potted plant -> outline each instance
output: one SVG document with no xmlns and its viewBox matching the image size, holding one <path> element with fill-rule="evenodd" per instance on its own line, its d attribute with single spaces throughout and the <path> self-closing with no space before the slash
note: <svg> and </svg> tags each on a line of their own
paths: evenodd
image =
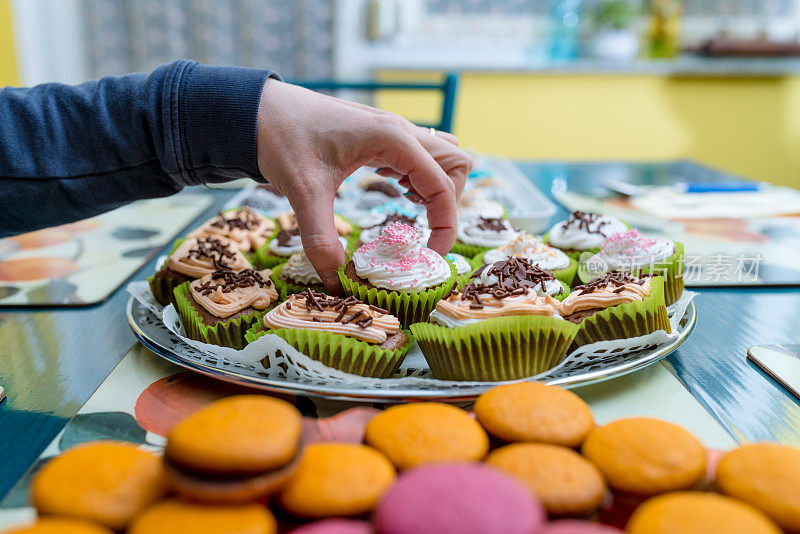
<svg viewBox="0 0 800 534">
<path fill-rule="evenodd" d="M 592 34 L 589 40 L 589 52 L 591 56 L 607 59 L 631 59 L 637 56 L 639 51 L 639 36 L 633 27 L 639 12 L 638 2 L 630 0 L 597 0 L 590 15 Z"/>
</svg>

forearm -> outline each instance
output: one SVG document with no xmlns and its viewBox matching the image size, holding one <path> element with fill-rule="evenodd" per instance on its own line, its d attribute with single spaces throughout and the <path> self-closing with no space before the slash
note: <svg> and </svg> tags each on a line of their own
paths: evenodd
<svg viewBox="0 0 800 534">
<path fill-rule="evenodd" d="M 259 178 L 256 145 L 257 115 L 262 86 L 271 71 L 226 67 L 210 67 L 187 61 L 180 61 L 158 68 L 150 74 L 133 74 L 120 77 L 110 77 L 76 86 L 48 84 L 28 89 L 4 88 L 0 93 L 0 235 L 8 235 L 89 217 L 138 199 L 171 195 L 187 185 L 224 181 L 248 176 Z"/>
</svg>

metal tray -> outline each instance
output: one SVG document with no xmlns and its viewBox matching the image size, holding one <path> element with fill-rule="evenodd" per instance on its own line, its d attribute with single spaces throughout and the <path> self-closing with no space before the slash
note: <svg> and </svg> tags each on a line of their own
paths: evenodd
<svg viewBox="0 0 800 534">
<path fill-rule="evenodd" d="M 148 348 L 158 355 L 171 362 L 185 368 L 220 380 L 277 393 L 323 397 L 341 400 L 384 402 L 397 402 L 427 400 L 454 401 L 470 401 L 491 387 L 493 383 L 482 382 L 473 384 L 455 383 L 451 385 L 444 381 L 432 380 L 429 387 L 414 387 L 394 384 L 383 387 L 355 388 L 351 385 L 313 380 L 306 381 L 271 378 L 261 370 L 224 360 L 201 353 L 172 334 L 152 312 L 131 297 L 128 303 L 126 313 L 128 322 L 134 334 Z M 691 303 L 680 323 L 679 336 L 673 341 L 654 348 L 623 355 L 611 354 L 597 357 L 589 363 L 562 369 L 542 380 L 547 384 L 570 388 L 583 386 L 615 378 L 656 363 L 678 348 L 688 337 L 695 327 L 697 315 L 695 304 Z M 405 376 L 424 376 L 428 369 L 408 369 Z"/>
</svg>

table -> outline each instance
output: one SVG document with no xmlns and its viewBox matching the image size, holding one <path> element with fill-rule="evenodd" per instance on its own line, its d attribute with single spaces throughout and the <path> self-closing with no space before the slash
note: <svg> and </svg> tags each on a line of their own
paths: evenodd
<svg viewBox="0 0 800 534">
<path fill-rule="evenodd" d="M 709 446 L 724 448 L 734 443 L 722 428 L 738 441 L 773 440 L 800 445 L 800 405 L 744 358 L 746 349 L 753 344 L 797 343 L 800 339 L 800 293 L 795 288 L 767 289 L 727 289 L 702 290 L 696 301 L 700 318 L 693 336 L 661 365 L 608 383 L 577 390 L 591 404 L 601 423 L 620 413 L 654 414 L 685 424 Z M 90 308 L 50 310 L 2 310 L 0 318 L 0 382 L 8 391 L 8 400 L 0 404 L 0 499 L 2 499 L 118 364 L 131 365 L 138 361 L 150 367 L 156 357 L 137 344 L 124 319 L 124 306 L 129 295 L 120 289 L 105 302 Z M 580 164 L 522 162 L 520 167 L 546 195 L 556 177 L 577 189 L 590 188 L 609 165 L 624 165 L 638 184 L 656 184 L 690 180 L 707 181 L 730 179 L 721 173 L 688 162 Z M 190 226 L 209 218 L 233 193 L 229 190 L 213 191 L 215 203 Z M 154 271 L 153 260 L 133 276 L 141 280 Z M 695 399 L 708 411 L 696 410 Z M 562 209 L 555 218 L 565 217 Z"/>
</svg>

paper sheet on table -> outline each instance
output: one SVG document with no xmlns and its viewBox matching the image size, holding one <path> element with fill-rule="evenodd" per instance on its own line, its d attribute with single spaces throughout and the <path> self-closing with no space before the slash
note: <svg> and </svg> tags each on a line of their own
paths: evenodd
<svg viewBox="0 0 800 534">
<path fill-rule="evenodd" d="M 666 219 L 704 219 L 727 218 L 747 219 L 800 214 L 800 191 L 786 187 L 767 187 L 756 192 L 706 193 L 681 193 L 666 189 L 658 189 L 648 194 L 631 198 L 629 203 L 643 212 L 655 217 Z"/>
</svg>

